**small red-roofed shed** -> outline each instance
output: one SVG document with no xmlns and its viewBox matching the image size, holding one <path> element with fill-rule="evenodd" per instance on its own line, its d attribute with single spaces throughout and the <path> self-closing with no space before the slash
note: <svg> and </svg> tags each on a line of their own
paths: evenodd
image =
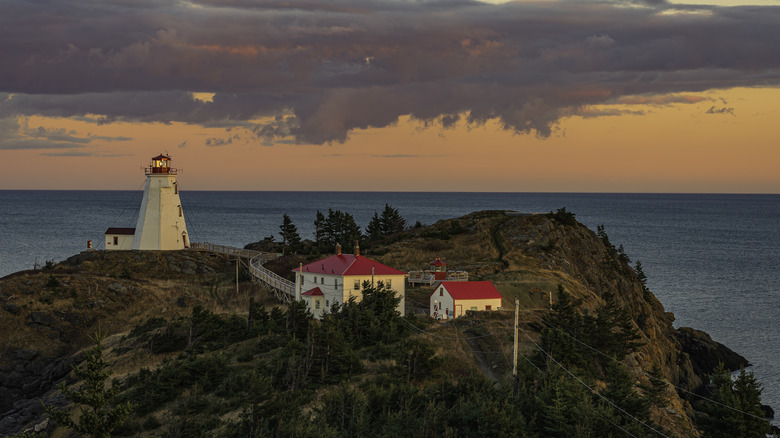
<svg viewBox="0 0 780 438">
<path fill-rule="evenodd" d="M 130 250 L 132 247 L 132 243 L 135 232 L 135 228 L 109 227 L 104 234 L 105 236 L 105 250 Z"/>
<path fill-rule="evenodd" d="M 430 304 L 429 315 L 437 319 L 448 319 L 463 316 L 467 310 L 477 311 L 491 311 L 500 309 L 502 305 L 502 297 L 491 281 L 471 281 L 463 282 L 443 281 L 434 289 L 429 298 Z"/>
</svg>

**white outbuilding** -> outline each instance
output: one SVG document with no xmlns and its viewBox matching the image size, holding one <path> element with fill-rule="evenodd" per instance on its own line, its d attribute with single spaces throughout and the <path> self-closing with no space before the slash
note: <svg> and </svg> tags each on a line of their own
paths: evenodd
<svg viewBox="0 0 780 438">
<path fill-rule="evenodd" d="M 128 250 L 132 249 L 132 244 L 135 228 L 109 227 L 104 234 L 105 236 L 105 250 Z"/>
<path fill-rule="evenodd" d="M 450 319 L 465 315 L 465 311 L 489 311 L 501 309 L 502 303 L 502 297 L 491 281 L 468 281 L 464 282 L 442 281 L 429 296 L 430 316 L 437 319 Z"/>
</svg>

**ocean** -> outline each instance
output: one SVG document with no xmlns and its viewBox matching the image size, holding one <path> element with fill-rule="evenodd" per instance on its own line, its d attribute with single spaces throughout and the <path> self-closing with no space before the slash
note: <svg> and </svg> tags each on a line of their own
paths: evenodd
<svg viewBox="0 0 780 438">
<path fill-rule="evenodd" d="M 365 227 L 375 211 L 380 213 L 386 203 L 398 209 L 409 225 L 426 224 L 480 210 L 495 209 L 546 213 L 564 207 L 592 230 L 602 224 L 614 245 L 622 245 L 633 262 L 641 261 L 651 290 L 676 318 L 675 326 L 699 328 L 747 358 L 764 388 L 763 401 L 780 410 L 780 341 L 775 324 L 780 315 L 780 195 L 664 194 L 468 193 L 330 192 L 220 192 L 184 190 L 180 193 L 191 241 L 216 243 L 241 247 L 269 235 L 279 239 L 279 226 L 285 213 L 291 217 L 303 239 L 312 237 L 315 212 L 331 209 L 352 213 L 359 225 Z M 0 277 L 50 261 L 60 261 L 85 249 L 89 239 L 96 249 L 103 249 L 103 233 L 107 227 L 134 227 L 143 191 L 0 191 Z"/>
</svg>

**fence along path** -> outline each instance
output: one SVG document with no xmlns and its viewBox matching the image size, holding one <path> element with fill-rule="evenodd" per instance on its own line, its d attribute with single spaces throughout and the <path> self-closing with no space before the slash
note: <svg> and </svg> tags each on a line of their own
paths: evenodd
<svg viewBox="0 0 780 438">
<path fill-rule="evenodd" d="M 278 258 L 279 254 L 275 253 L 266 253 L 259 251 L 238 248 L 207 243 L 199 243 L 196 248 L 202 249 L 228 257 L 234 257 L 248 261 L 247 267 L 255 283 L 260 283 L 264 284 L 272 289 L 280 300 L 288 302 L 295 299 L 295 283 L 284 278 L 264 267 L 263 264 L 270 260 Z"/>
</svg>

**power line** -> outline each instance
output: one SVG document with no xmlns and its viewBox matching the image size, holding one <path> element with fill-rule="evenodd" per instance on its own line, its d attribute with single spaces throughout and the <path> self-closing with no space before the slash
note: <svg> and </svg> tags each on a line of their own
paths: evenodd
<svg viewBox="0 0 780 438">
<path fill-rule="evenodd" d="M 643 374 L 650 379 L 662 382 L 667 384 L 678 390 L 697 397 L 701 399 L 742 414 L 758 419 L 765 420 L 765 418 L 741 410 L 717 401 L 701 395 L 684 388 L 676 386 L 672 383 L 660 378 L 651 375 L 640 368 Z M 598 350 L 578 339 L 567 332 L 557 327 L 535 314 L 532 314 L 544 324 L 562 333 L 571 339 L 600 355 L 610 360 L 620 363 L 617 359 Z M 525 311 L 530 313 L 532 311 Z"/>
<path fill-rule="evenodd" d="M 637 418 L 620 407 L 613 402 L 602 395 L 565 367 L 556 360 L 536 343 L 523 329 L 518 327 L 519 329 L 526 337 L 531 342 L 546 356 L 572 377 L 594 394 L 630 418 L 663 437 L 668 438 L 668 436 L 650 426 L 641 420 Z M 625 431 L 622 427 L 621 430 Z"/>
</svg>

